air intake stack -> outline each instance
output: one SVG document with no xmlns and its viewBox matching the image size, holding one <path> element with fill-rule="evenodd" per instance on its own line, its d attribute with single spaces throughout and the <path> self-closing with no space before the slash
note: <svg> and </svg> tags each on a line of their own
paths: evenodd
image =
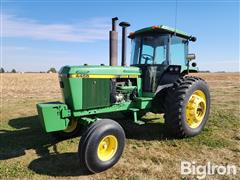
<svg viewBox="0 0 240 180">
<path fill-rule="evenodd" d="M 126 66 L 126 45 L 127 47 L 126 40 L 127 40 L 126 33 L 126 28 L 130 26 L 130 24 L 126 22 L 122 22 L 119 24 L 122 28 L 122 59 L 121 66 Z"/>
</svg>

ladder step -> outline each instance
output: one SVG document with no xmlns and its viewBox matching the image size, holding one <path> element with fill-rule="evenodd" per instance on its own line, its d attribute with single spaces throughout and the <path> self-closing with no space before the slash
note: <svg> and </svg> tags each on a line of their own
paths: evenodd
<svg viewBox="0 0 240 180">
<path fill-rule="evenodd" d="M 130 108 L 129 110 L 134 112 L 138 112 L 140 110 L 136 108 Z"/>
<path fill-rule="evenodd" d="M 142 125 L 146 123 L 143 121 L 138 120 L 134 122 L 137 123 L 135 124 Z"/>
<path fill-rule="evenodd" d="M 137 112 L 140 110 L 136 108 L 130 108 L 129 110 L 133 112 L 134 116 L 134 123 L 141 125 L 146 123 L 145 122 L 138 120 L 137 116 Z"/>
</svg>

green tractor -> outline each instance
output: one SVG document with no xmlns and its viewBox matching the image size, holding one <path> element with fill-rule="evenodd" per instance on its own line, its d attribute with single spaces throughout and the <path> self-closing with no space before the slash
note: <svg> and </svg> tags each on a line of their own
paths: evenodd
<svg viewBox="0 0 240 180">
<path fill-rule="evenodd" d="M 190 41 L 196 41 L 196 38 L 176 29 L 161 25 L 141 29 L 132 33 L 128 36 L 132 42 L 132 50 L 130 66 L 126 66 L 126 28 L 131 25 L 123 21 L 119 24 L 122 28 L 122 55 L 121 66 L 117 66 L 118 34 L 116 30 L 116 24 L 117 18 L 112 18 L 112 29 L 109 34 L 110 36 L 110 65 L 106 66 L 102 64 L 97 66 L 90 65 L 74 66 L 63 66 L 59 72 L 59 81 L 63 96 L 64 102 L 53 102 L 37 104 L 39 118 L 46 132 L 51 133 L 58 137 L 65 138 L 70 138 L 79 133 L 79 129 L 83 131 L 80 140 L 78 153 L 81 167 L 93 173 L 101 172 L 113 166 L 119 159 L 123 153 L 125 142 L 125 134 L 123 128 L 115 121 L 110 119 L 100 118 L 103 113 L 122 112 L 129 115 L 134 123 L 143 124 L 139 116 L 145 112 L 164 113 L 165 124 L 170 134 L 174 137 L 179 138 L 195 136 L 202 131 L 208 119 L 210 107 L 210 95 L 207 83 L 202 79 L 198 77 L 186 76 L 189 72 L 197 72 L 196 62 L 190 61 L 196 58 L 194 54 L 188 54 L 188 46 Z"/>
</svg>

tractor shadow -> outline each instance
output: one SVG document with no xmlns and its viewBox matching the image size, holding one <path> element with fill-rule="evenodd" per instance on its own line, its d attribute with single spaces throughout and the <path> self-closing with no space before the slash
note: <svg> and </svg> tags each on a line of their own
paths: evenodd
<svg viewBox="0 0 240 180">
<path fill-rule="evenodd" d="M 166 127 L 164 123 L 163 117 L 158 116 L 160 115 L 151 114 L 150 112 L 150 115 L 144 116 L 140 119 L 141 121 L 145 122 L 145 124 L 139 125 L 135 123 L 133 123 L 133 120 L 128 117 L 124 116 L 123 114 L 119 112 L 120 113 L 107 114 L 106 117 L 107 118 L 113 119 L 119 123 L 123 128 L 127 139 L 142 140 L 161 140 L 172 139 L 171 135 L 168 132 Z M 103 115 L 104 119 L 105 115 Z"/>
<path fill-rule="evenodd" d="M 26 117 L 14 119 L 12 119 L 8 122 L 9 126 L 13 127 L 15 129 L 13 130 L 0 130 L 0 138 L 1 142 L 0 153 L 0 160 L 4 160 L 13 158 L 25 155 L 25 151 L 30 149 L 34 149 L 39 156 L 44 156 L 45 154 L 49 154 L 48 147 L 53 146 L 57 143 L 50 135 L 46 134 L 42 131 L 41 126 L 37 118 L 37 116 L 29 116 L 31 117 Z"/>
<path fill-rule="evenodd" d="M 29 165 L 28 168 L 38 174 L 52 176 L 56 177 L 59 176 L 63 177 L 72 176 L 76 176 L 91 175 L 91 173 L 83 169 L 81 169 L 78 158 L 78 153 L 71 152 L 71 153 L 54 154 L 50 154 L 46 156 L 41 157 L 32 161 Z"/>
<path fill-rule="evenodd" d="M 29 169 L 38 174 L 52 176 L 54 177 L 59 176 L 65 177 L 70 176 L 76 176 L 89 175 L 89 172 L 82 169 L 79 164 L 77 152 L 59 153 L 58 150 L 57 145 L 60 141 L 55 139 L 50 135 L 44 132 L 38 119 L 37 116 L 29 116 L 31 117 L 26 117 L 14 119 L 11 119 L 8 124 L 15 129 L 13 130 L 0 130 L 0 139 L 1 143 L 0 150 L 0 160 L 5 160 L 19 157 L 25 155 L 27 150 L 34 150 L 39 157 L 31 161 L 28 167 Z M 149 123 L 142 125 L 133 124 L 132 120 L 126 118 L 121 115 L 121 113 L 113 114 L 102 115 L 112 119 L 113 119 L 120 123 L 124 130 L 125 130 L 126 138 L 130 139 L 143 140 L 165 140 L 169 138 L 166 132 L 166 129 L 163 123 Z M 48 151 L 52 146 L 53 152 Z M 157 118 L 152 118 L 153 121 Z"/>
<path fill-rule="evenodd" d="M 79 166 L 78 156 L 77 152 L 71 153 L 64 153 L 60 154 L 58 151 L 57 143 L 61 142 L 50 135 L 44 132 L 38 119 L 37 116 L 31 116 L 27 117 L 19 118 L 9 120 L 8 125 L 14 128 L 13 130 L 9 130 L 3 129 L 0 130 L 0 161 L 26 156 L 26 158 L 32 158 L 26 155 L 27 150 L 33 150 L 40 157 L 32 160 L 29 165 L 28 168 L 38 174 L 42 174 L 52 176 L 75 176 L 88 175 L 89 173 L 83 170 Z M 49 150 L 51 146 L 52 151 Z"/>
</svg>

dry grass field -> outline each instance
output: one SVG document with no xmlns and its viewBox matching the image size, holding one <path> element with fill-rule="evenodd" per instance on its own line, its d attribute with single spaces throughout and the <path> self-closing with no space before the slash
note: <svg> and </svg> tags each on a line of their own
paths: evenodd
<svg viewBox="0 0 240 180">
<path fill-rule="evenodd" d="M 179 139 L 169 139 L 165 134 L 164 124 L 151 123 L 140 126 L 132 124 L 122 120 L 127 137 L 125 150 L 121 159 L 114 167 L 104 172 L 93 175 L 84 174 L 79 168 L 77 152 L 79 137 L 59 142 L 56 142 L 50 135 L 43 132 L 36 115 L 36 103 L 47 101 L 52 101 L 61 100 L 61 95 L 56 74 L 5 74 L 0 74 L 1 78 L 0 86 L 2 89 L 1 97 L 0 146 L 0 179 L 51 179 L 55 178 L 70 179 L 129 179 L 133 180 L 144 179 L 181 179 L 180 170 L 180 164 L 181 160 L 195 161 L 198 164 L 204 165 L 209 161 L 215 164 L 230 164 L 240 167 L 240 73 L 220 73 L 198 74 L 197 75 L 204 78 L 209 84 L 211 92 L 212 100 L 211 112 L 209 120 L 202 134 L 193 138 Z M 208 176 L 207 179 L 240 179 L 240 170 L 239 168 L 237 176 L 222 176 L 216 175 Z M 184 179 L 194 179 L 197 177 L 192 176 L 188 176 Z"/>
</svg>

